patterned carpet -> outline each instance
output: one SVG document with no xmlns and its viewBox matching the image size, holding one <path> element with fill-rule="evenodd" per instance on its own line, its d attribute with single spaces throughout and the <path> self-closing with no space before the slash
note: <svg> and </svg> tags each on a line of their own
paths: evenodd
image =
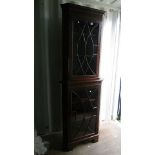
<svg viewBox="0 0 155 155">
<path fill-rule="evenodd" d="M 75 147 L 72 151 L 66 152 L 59 151 L 55 149 L 51 150 L 48 155 L 121 155 L 121 126 L 119 122 L 115 121 L 111 121 L 109 122 L 105 122 L 101 124 L 101 127 L 99 135 L 99 141 L 96 143 L 91 143 L 81 144 Z"/>
</svg>

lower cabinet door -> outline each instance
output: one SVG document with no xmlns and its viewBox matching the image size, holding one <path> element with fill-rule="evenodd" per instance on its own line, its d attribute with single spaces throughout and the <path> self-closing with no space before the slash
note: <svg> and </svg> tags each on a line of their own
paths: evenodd
<svg viewBox="0 0 155 155">
<path fill-rule="evenodd" d="M 98 124 L 99 106 L 99 97 L 100 87 L 95 85 L 96 86 L 87 86 L 75 87 L 71 88 L 71 111 L 72 115 L 71 122 L 71 139 L 73 140 L 84 137 L 90 135 L 94 134 L 97 132 L 98 128 Z"/>
</svg>

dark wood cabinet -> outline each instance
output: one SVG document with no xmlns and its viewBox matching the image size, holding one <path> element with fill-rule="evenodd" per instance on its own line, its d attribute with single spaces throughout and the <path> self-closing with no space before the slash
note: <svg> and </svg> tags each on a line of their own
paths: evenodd
<svg viewBox="0 0 155 155">
<path fill-rule="evenodd" d="M 99 77 L 99 71 L 100 49 L 101 32 L 102 24 L 102 20 L 104 12 L 99 10 L 94 9 L 69 3 L 61 4 L 62 10 L 62 14 L 63 46 L 62 50 L 63 56 L 63 77 L 62 84 L 63 118 L 63 145 L 65 150 L 69 150 L 73 148 L 77 144 L 83 141 L 88 141 L 90 140 L 94 142 L 98 141 L 99 112 L 100 106 L 100 95 L 101 83 L 102 81 Z"/>
</svg>

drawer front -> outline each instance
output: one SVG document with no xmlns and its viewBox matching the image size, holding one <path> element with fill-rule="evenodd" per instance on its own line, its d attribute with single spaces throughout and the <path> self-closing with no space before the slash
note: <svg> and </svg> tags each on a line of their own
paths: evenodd
<svg viewBox="0 0 155 155">
<path fill-rule="evenodd" d="M 77 139 L 91 134 L 95 134 L 97 130 L 98 121 L 99 103 L 99 97 L 100 87 L 98 86 L 83 86 L 81 87 L 76 87 L 71 89 L 71 111 L 72 115 L 71 124 L 71 130 L 72 134 L 71 135 L 71 139 Z"/>
</svg>

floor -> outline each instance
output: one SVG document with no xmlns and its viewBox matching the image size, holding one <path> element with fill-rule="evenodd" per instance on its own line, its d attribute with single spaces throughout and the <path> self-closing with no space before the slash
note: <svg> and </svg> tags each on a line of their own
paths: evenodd
<svg viewBox="0 0 155 155">
<path fill-rule="evenodd" d="M 99 141 L 96 143 L 91 143 L 81 144 L 75 147 L 72 151 L 66 152 L 61 151 L 54 149 L 50 151 L 48 155 L 121 155 L 121 127 L 120 122 L 114 121 L 109 121 L 111 122 L 102 123 L 100 132 L 99 133 Z"/>
</svg>

